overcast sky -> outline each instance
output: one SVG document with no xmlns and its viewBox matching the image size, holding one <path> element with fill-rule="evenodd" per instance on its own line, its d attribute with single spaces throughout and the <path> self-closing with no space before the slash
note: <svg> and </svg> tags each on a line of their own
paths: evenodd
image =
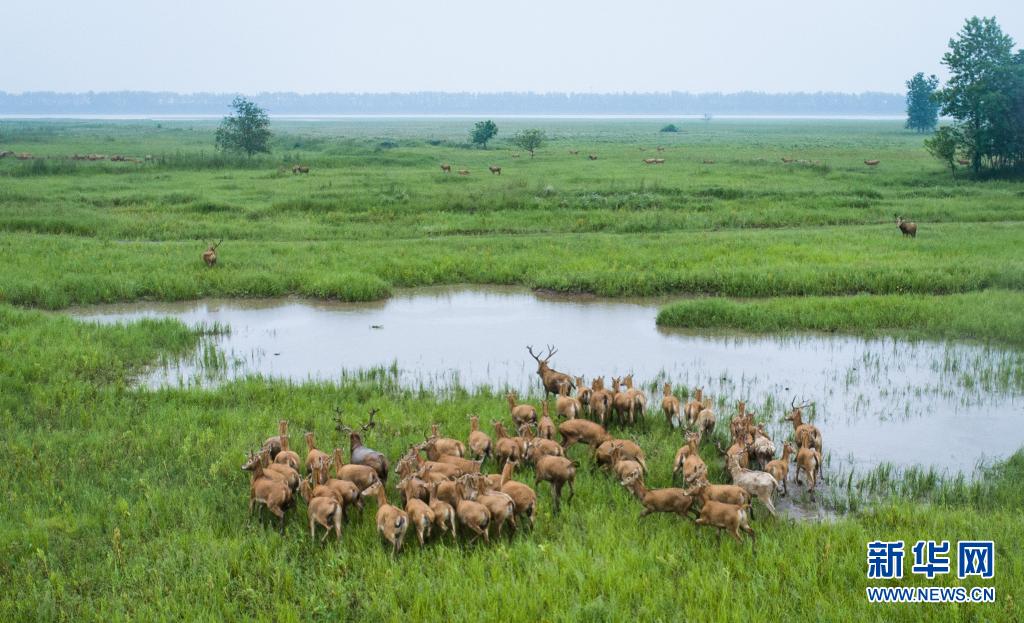
<svg viewBox="0 0 1024 623">
<path fill-rule="evenodd" d="M 841 0 L 724 1 L 588 0 L 429 0 L 303 1 L 223 0 L 158 2 L 143 0 L 32 0 L 6 3 L 2 11 L 4 59 L 0 64 L 0 90 L 19 92 L 29 90 L 85 91 L 113 90 L 358 92 L 420 91 L 565 91 L 588 92 L 651 91 L 904 91 L 904 81 L 916 71 L 941 74 L 940 59 L 949 41 L 969 15 L 996 16 L 1006 32 L 1019 42 L 1024 40 L 1024 0 Z"/>
</svg>

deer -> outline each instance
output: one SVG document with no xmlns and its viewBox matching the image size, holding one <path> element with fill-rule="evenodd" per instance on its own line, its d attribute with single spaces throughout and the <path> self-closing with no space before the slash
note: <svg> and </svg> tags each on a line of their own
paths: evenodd
<svg viewBox="0 0 1024 623">
<path fill-rule="evenodd" d="M 292 168 L 293 175 L 298 174 L 308 174 L 310 170 L 308 166 L 302 165 L 294 165 Z"/>
<path fill-rule="evenodd" d="M 287 464 L 275 463 L 270 462 L 269 452 L 261 451 L 255 455 L 261 462 L 263 471 L 265 476 L 282 481 L 287 485 L 293 494 L 298 490 L 299 482 L 301 478 L 298 472 Z"/>
<path fill-rule="evenodd" d="M 809 438 L 809 444 L 820 453 L 822 452 L 822 436 L 820 430 L 815 426 L 809 423 L 805 424 L 802 420 L 802 410 L 814 404 L 807 401 L 800 405 L 795 405 L 795 398 L 791 403 L 791 412 L 786 416 L 786 420 L 792 422 L 794 429 L 794 438 L 798 446 L 804 445 L 802 439 L 805 437 Z"/>
<path fill-rule="evenodd" d="M 641 518 L 656 512 L 674 513 L 683 518 L 690 518 L 690 513 L 700 515 L 693 505 L 694 498 L 686 493 L 684 489 L 678 488 L 647 489 L 641 477 L 634 475 L 621 483 L 628 488 L 644 507 L 639 516 Z"/>
<path fill-rule="evenodd" d="M 588 159 L 592 161 L 594 161 L 598 159 L 598 156 L 594 154 L 588 154 Z"/>
<path fill-rule="evenodd" d="M 450 174 L 452 169 L 450 164 L 446 163 L 444 163 L 440 165 L 441 170 L 446 174 Z"/>
<path fill-rule="evenodd" d="M 364 491 L 380 480 L 377 472 L 373 467 L 357 464 L 345 464 L 341 448 L 334 448 L 333 455 L 333 459 L 329 462 L 333 465 L 336 479 L 352 482 L 360 491 Z"/>
<path fill-rule="evenodd" d="M 880 160 L 876 159 L 871 159 L 869 160 L 864 160 L 864 164 L 870 167 L 872 167 L 877 166 L 880 162 Z"/>
<path fill-rule="evenodd" d="M 772 516 L 776 516 L 772 495 L 779 487 L 779 483 L 771 474 L 761 471 L 745 469 L 741 467 L 736 456 L 731 455 L 727 456 L 727 468 L 731 475 L 734 484 L 743 488 L 754 497 L 758 497 Z"/>
<path fill-rule="evenodd" d="M 571 155 L 577 155 L 579 154 L 579 150 L 570 150 L 567 152 Z"/>
<path fill-rule="evenodd" d="M 476 414 L 469 417 L 471 429 L 468 439 L 468 446 L 471 453 L 475 459 L 484 460 L 491 455 L 492 449 L 492 442 L 489 436 L 485 433 L 479 430 L 479 418 Z"/>
<path fill-rule="evenodd" d="M 437 461 L 439 456 L 446 455 L 462 457 L 465 455 L 465 447 L 463 443 L 455 439 L 439 437 L 439 425 L 435 423 L 431 427 L 431 435 L 428 439 L 433 439 L 433 444 L 427 448 L 427 455 L 430 460 Z"/>
<path fill-rule="evenodd" d="M 520 458 L 522 450 L 522 442 L 510 437 L 506 432 L 503 425 L 500 421 L 494 420 L 492 424 L 495 430 L 496 438 L 496 442 L 494 448 L 494 456 L 496 461 L 504 468 L 504 463 L 510 459 L 517 460 Z"/>
<path fill-rule="evenodd" d="M 564 457 L 552 456 L 543 456 L 538 459 L 535 466 L 535 486 L 539 486 L 540 481 L 548 481 L 551 485 L 554 499 L 553 510 L 555 515 L 559 514 L 562 487 L 568 484 L 569 488 L 569 494 L 567 501 L 574 497 L 574 480 L 578 464 Z"/>
<path fill-rule="evenodd" d="M 699 451 L 700 437 L 699 433 L 687 433 L 686 438 L 687 444 L 681 447 L 677 452 L 673 464 L 673 476 L 682 471 L 685 483 L 691 483 L 702 475 L 707 473 L 707 466 L 700 456 Z"/>
<path fill-rule="evenodd" d="M 416 532 L 420 547 L 424 546 L 426 538 L 430 536 L 432 527 L 436 519 L 434 512 L 430 505 L 419 496 L 414 477 L 405 477 L 396 486 L 403 492 L 405 499 L 405 511 L 411 524 Z M 429 488 L 426 493 L 429 501 Z"/>
<path fill-rule="evenodd" d="M 535 492 L 532 488 L 525 484 L 511 479 L 512 472 L 518 464 L 516 461 L 508 461 L 502 471 L 498 488 L 512 499 L 516 516 L 529 518 L 531 530 L 535 527 L 537 507 L 537 497 Z"/>
<path fill-rule="evenodd" d="M 307 503 L 307 513 L 311 537 L 314 544 L 316 540 L 316 528 L 318 524 L 326 530 L 320 542 L 325 541 L 333 528 L 339 541 L 341 537 L 341 525 L 343 514 L 343 505 L 333 495 L 325 496 L 314 496 L 308 482 L 304 480 L 301 485 L 301 492 Z"/>
<path fill-rule="evenodd" d="M 338 430 L 342 432 L 349 432 L 350 438 L 350 458 L 353 463 L 369 466 L 375 470 L 381 482 L 386 483 L 388 475 L 388 461 L 385 455 L 364 445 L 361 434 L 344 425 L 338 420 Z M 380 411 L 372 407 L 369 411 L 369 418 L 366 424 L 361 426 L 361 432 L 365 433 L 375 427 L 374 417 Z"/>
<path fill-rule="evenodd" d="M 642 419 L 645 413 L 647 401 L 646 393 L 633 387 L 633 374 L 628 374 L 622 380 L 626 388 L 626 393 L 633 401 L 633 409 L 634 415 L 638 415 Z"/>
<path fill-rule="evenodd" d="M 682 406 L 679 399 L 672 392 L 671 384 L 666 382 L 663 387 L 663 392 L 662 409 L 670 428 L 679 425 L 681 422 Z"/>
<path fill-rule="evenodd" d="M 813 499 L 818 474 L 820 474 L 822 458 L 820 451 L 813 447 L 810 437 L 804 436 L 800 441 L 802 442 L 796 456 L 796 463 L 795 480 L 797 485 L 801 485 L 800 478 L 800 472 L 804 471 L 807 481 L 807 489 Z"/>
<path fill-rule="evenodd" d="M 703 407 L 702 399 L 703 399 L 703 388 L 696 388 L 694 391 L 694 399 L 686 403 L 683 410 L 689 424 L 693 425 L 696 419 Z"/>
<path fill-rule="evenodd" d="M 575 379 L 576 391 L 577 393 L 576 398 L 580 403 L 584 412 L 589 412 L 590 406 L 590 402 L 593 390 L 585 385 L 582 377 L 576 376 Z"/>
<path fill-rule="evenodd" d="M 644 160 L 643 158 L 643 163 L 648 165 L 655 164 L 656 159 L 652 158 L 645 158 Z"/>
<path fill-rule="evenodd" d="M 222 239 L 217 242 L 210 245 L 202 254 L 202 259 L 208 268 L 214 267 L 217 261 L 217 255 L 216 250 L 224 240 Z"/>
<path fill-rule="evenodd" d="M 456 481 L 454 489 L 455 495 L 455 512 L 460 524 L 474 534 L 470 542 L 474 542 L 481 537 L 489 544 L 489 526 L 491 519 L 490 512 L 486 506 L 469 498 L 471 491 L 468 480 L 464 477 Z"/>
<path fill-rule="evenodd" d="M 592 421 L 584 419 L 578 418 L 571 420 L 567 420 L 558 425 L 558 427 L 562 440 L 561 444 L 564 451 L 577 442 L 583 442 L 594 448 L 610 438 L 604 427 Z"/>
<path fill-rule="evenodd" d="M 326 461 L 328 459 L 327 455 L 316 447 L 315 437 L 313 431 L 307 431 L 304 436 L 308 451 L 305 463 L 307 473 L 312 473 L 313 465 L 318 464 L 322 460 Z"/>
<path fill-rule="evenodd" d="M 486 507 L 490 513 L 491 517 L 490 527 L 494 529 L 494 538 L 500 538 L 504 524 L 508 522 L 512 530 L 516 530 L 515 515 L 515 507 L 513 499 L 507 494 L 501 491 L 500 487 L 492 487 L 485 478 L 477 476 L 472 478 L 476 489 L 473 499 Z"/>
<path fill-rule="evenodd" d="M 393 557 L 401 551 L 404 539 L 409 526 L 409 516 L 405 511 L 389 503 L 383 482 L 379 481 L 361 493 L 363 497 L 375 497 L 378 503 L 378 508 L 375 519 L 378 532 L 384 540 L 392 546 L 392 552 Z"/>
<path fill-rule="evenodd" d="M 612 403 L 612 397 L 611 393 L 604 389 L 603 378 L 599 377 L 595 377 L 592 382 L 589 404 L 589 408 L 591 417 L 596 417 L 603 427 L 607 418 L 610 414 Z"/>
<path fill-rule="evenodd" d="M 702 409 L 698 414 L 693 424 L 694 428 L 705 437 L 709 437 L 714 430 L 716 423 L 715 416 L 711 407 L 711 398 L 704 398 L 702 405 Z"/>
<path fill-rule="evenodd" d="M 449 529 L 454 540 L 457 540 L 456 527 L 456 517 L 454 507 L 449 503 L 438 498 L 438 489 L 439 483 L 435 482 L 428 484 L 428 490 L 429 498 L 428 505 L 434 514 L 434 525 L 438 530 L 440 535 L 444 535 Z"/>
<path fill-rule="evenodd" d="M 250 487 L 249 512 L 251 517 L 255 504 L 260 504 L 279 519 L 280 533 L 284 535 L 285 521 L 285 509 L 292 504 L 292 492 L 284 481 L 266 475 L 262 463 L 262 455 L 269 457 L 264 450 L 258 455 L 250 454 L 246 463 L 242 465 L 242 470 L 251 472 Z"/>
<path fill-rule="evenodd" d="M 621 450 L 622 446 L 621 442 L 614 442 L 611 451 L 611 462 L 612 470 L 616 475 L 622 485 L 627 480 L 634 477 L 639 478 L 643 478 L 644 470 L 640 463 L 631 459 L 623 458 Z"/>
<path fill-rule="evenodd" d="M 278 421 L 278 435 L 266 438 L 261 447 L 269 452 L 270 457 L 272 460 L 276 459 L 276 455 L 281 451 L 280 436 L 288 434 L 288 421 L 283 419 Z"/>
<path fill-rule="evenodd" d="M 557 349 L 553 345 L 548 345 L 548 354 L 542 358 L 534 353 L 531 346 L 527 346 L 528 353 L 536 360 L 538 365 L 537 374 L 541 380 L 545 390 L 545 400 L 549 394 L 559 395 L 559 383 L 563 382 L 567 383 L 570 389 L 574 389 L 573 379 L 570 375 L 556 371 L 549 366 L 549 362 L 553 355 L 557 353 Z"/>
<path fill-rule="evenodd" d="M 517 429 L 524 424 L 529 423 L 535 423 L 537 419 L 536 409 L 532 405 L 526 404 L 517 404 L 517 395 L 513 392 L 509 392 L 506 397 L 508 403 L 510 414 Z"/>
<path fill-rule="evenodd" d="M 712 501 L 706 501 L 700 511 L 700 516 L 695 520 L 696 525 L 701 525 L 718 528 L 718 535 L 720 540 L 722 531 L 728 531 L 738 542 L 743 542 L 740 533 L 740 529 L 751 536 L 752 544 L 752 552 L 756 544 L 756 536 L 748 521 L 749 504 L 741 506 Z"/>
<path fill-rule="evenodd" d="M 753 458 L 762 469 L 774 458 L 776 447 L 773 441 L 768 437 L 762 424 L 755 427 L 753 434 L 753 439 L 748 445 L 747 449 L 751 458 Z"/>
<path fill-rule="evenodd" d="M 501 175 L 502 170 L 500 166 L 490 165 L 488 168 L 491 173 L 497 175 Z"/>
<path fill-rule="evenodd" d="M 916 238 L 917 226 L 915 222 L 905 220 L 897 214 L 896 216 L 896 223 L 904 237 Z"/>
<path fill-rule="evenodd" d="M 311 476 L 314 494 L 319 487 L 324 487 L 332 493 L 342 504 L 343 515 L 347 515 L 347 507 L 353 505 L 362 508 L 362 499 L 360 495 L 362 489 L 352 481 L 328 477 L 328 463 L 322 463 L 315 467 Z"/>
<path fill-rule="evenodd" d="M 537 426 L 538 430 L 537 433 L 540 438 L 548 440 L 553 440 L 555 435 L 556 430 L 553 422 L 549 415 L 548 404 L 547 400 L 542 401 L 542 416 Z"/>
<path fill-rule="evenodd" d="M 788 478 L 789 464 L 794 450 L 792 445 L 788 442 L 784 442 L 783 446 L 783 450 L 781 458 L 772 460 L 765 465 L 764 471 L 772 475 L 783 487 L 782 497 L 788 495 L 788 486 L 787 482 Z"/>
<path fill-rule="evenodd" d="M 289 437 L 286 433 L 279 436 L 280 450 L 273 459 L 273 463 L 287 465 L 292 469 L 298 471 L 300 463 L 298 454 L 290 449 L 289 442 Z"/>
<path fill-rule="evenodd" d="M 578 399 L 568 395 L 569 383 L 565 381 L 559 381 L 558 386 L 559 392 L 556 398 L 556 412 L 559 418 L 572 420 L 582 415 L 582 406 Z M 546 399 L 544 405 L 546 406 Z"/>
<path fill-rule="evenodd" d="M 613 450 L 616 445 L 620 448 L 620 458 L 635 461 L 640 465 L 644 473 L 648 473 L 645 454 L 638 444 L 630 440 L 609 438 L 598 445 L 594 451 L 594 468 L 606 468 L 613 465 Z"/>
<path fill-rule="evenodd" d="M 542 456 L 564 456 L 564 450 L 559 442 L 549 439 L 533 436 L 531 428 L 527 425 L 520 430 L 520 434 L 524 442 L 521 456 L 527 461 L 534 464 L 538 458 Z"/>
<path fill-rule="evenodd" d="M 620 391 L 620 385 L 623 383 L 619 377 L 612 377 L 612 384 L 611 395 L 612 412 L 616 415 L 619 422 L 628 421 L 629 425 L 635 422 L 634 411 L 636 403 L 633 396 L 628 391 L 624 392 Z"/>
<path fill-rule="evenodd" d="M 460 169 L 456 172 L 461 176 L 468 176 L 471 172 L 467 169 Z"/>
</svg>

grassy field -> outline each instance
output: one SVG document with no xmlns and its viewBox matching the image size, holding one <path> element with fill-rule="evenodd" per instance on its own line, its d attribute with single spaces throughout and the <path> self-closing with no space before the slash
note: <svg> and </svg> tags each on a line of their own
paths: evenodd
<svg viewBox="0 0 1024 623">
<path fill-rule="evenodd" d="M 194 348 L 199 334 L 170 320 L 100 328 L 47 311 L 96 302 L 290 294 L 363 301 L 385 297 L 397 286 L 491 282 L 606 295 L 702 295 L 665 307 L 660 324 L 767 332 L 809 330 L 988 340 L 1019 349 L 1024 341 L 1020 308 L 1024 279 L 1024 190 L 1017 182 L 953 179 L 898 122 L 682 122 L 679 134 L 658 134 L 662 121 L 499 120 L 500 137 L 487 151 L 464 148 L 468 121 L 448 120 L 278 122 L 273 155 L 243 161 L 214 153 L 209 122 L 0 122 L 0 149 L 34 153 L 36 161 L 0 159 L 0 419 L 8 437 L 7 504 L 0 506 L 0 612 L 12 620 L 157 619 L 367 620 L 782 620 L 1019 620 L 1024 561 L 1014 543 L 1022 531 L 1024 451 L 972 480 L 928 478 L 893 485 L 883 473 L 847 486 L 858 510 L 827 522 L 756 519 L 757 552 L 668 515 L 637 520 L 639 506 L 578 447 L 569 452 L 582 463 L 576 498 L 553 518 L 548 485 L 541 485 L 538 529 L 490 547 L 435 543 L 391 561 L 373 531 L 370 508 L 347 525 L 342 544 L 311 546 L 298 508 L 283 538 L 245 517 L 248 481 L 240 468 L 245 450 L 271 433 L 281 416 L 333 447 L 332 407 L 381 409 L 382 423 L 368 441 L 394 458 L 436 420 L 450 436 L 465 438 L 468 412 L 489 420 L 507 413 L 501 396 L 484 389 L 441 396 L 397 386 L 387 371 L 367 371 L 343 382 L 292 384 L 255 377 L 206 390 L 138 389 L 131 380 L 146 366 Z M 866 542 L 876 539 L 984 539 L 996 541 L 995 605 L 876 606 L 865 600 Z M 665 487 L 679 439 L 652 416 L 652 427 L 636 433 L 652 467 L 649 484 Z M 553 139 L 532 159 L 503 142 L 520 127 L 544 127 Z M 150 162 L 70 162 L 73 153 L 153 155 Z M 224 238 L 219 265 L 208 271 L 198 258 L 208 241 Z M 892 221 L 897 212 L 919 222 L 918 239 L 903 239 Z M 976 585 L 947 575 L 929 583 L 908 573 L 904 585 Z M 441 162 L 471 169 L 469 177 L 443 175 Z M 721 459 L 710 445 L 703 453 L 720 481 Z M 292 176 L 290 163 L 309 164 L 309 176 Z M 640 163 L 655 156 L 667 159 L 660 167 Z M 487 164 L 503 166 L 502 176 L 489 175 Z"/>
</svg>

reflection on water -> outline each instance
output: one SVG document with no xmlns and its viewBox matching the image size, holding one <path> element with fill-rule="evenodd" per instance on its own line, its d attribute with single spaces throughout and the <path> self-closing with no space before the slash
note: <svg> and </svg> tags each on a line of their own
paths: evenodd
<svg viewBox="0 0 1024 623">
<path fill-rule="evenodd" d="M 1004 457 L 1024 444 L 1019 428 L 1024 388 L 1024 353 L 972 344 L 859 338 L 827 335 L 755 336 L 687 333 L 656 328 L 656 303 L 567 297 L 544 297 L 513 288 L 462 288 L 410 290 L 384 302 L 353 304 L 300 300 L 213 300 L 179 303 L 147 303 L 89 308 L 73 312 L 77 317 L 102 322 L 128 321 L 144 317 L 174 317 L 190 324 L 215 322 L 230 327 L 228 334 L 209 337 L 193 356 L 158 367 L 144 382 L 150 385 L 203 385 L 253 373 L 296 380 L 340 378 L 342 371 L 391 366 L 401 383 L 412 386 L 488 386 L 538 393 L 539 383 L 525 345 L 556 345 L 559 351 L 551 361 L 556 369 L 586 376 L 633 373 L 649 389 L 655 410 L 660 403 L 660 382 L 667 378 L 679 387 L 701 386 L 719 401 L 718 413 L 731 414 L 736 400 L 743 399 L 762 415 L 768 415 L 776 440 L 790 432 L 782 417 L 784 408 L 794 396 L 815 401 L 815 422 L 822 427 L 831 461 L 864 469 L 882 462 L 929 465 L 952 471 L 971 471 L 980 460 Z"/>
</svg>

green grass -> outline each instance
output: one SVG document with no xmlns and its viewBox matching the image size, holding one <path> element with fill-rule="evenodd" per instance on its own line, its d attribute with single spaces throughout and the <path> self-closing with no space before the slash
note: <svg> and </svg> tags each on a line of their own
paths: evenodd
<svg viewBox="0 0 1024 623">
<path fill-rule="evenodd" d="M 681 301 L 661 308 L 656 321 L 664 327 L 735 329 L 760 333 L 795 331 L 818 331 L 873 335 L 888 334 L 916 338 L 990 340 L 1018 347 L 1024 346 L 1024 292 L 991 289 L 990 291 L 945 295 L 901 295 L 833 297 L 786 297 L 745 301 L 706 298 Z"/>
<path fill-rule="evenodd" d="M 464 414 L 477 411 L 486 419 L 505 415 L 502 397 L 484 392 L 465 392 L 443 399 L 392 385 L 386 371 L 349 378 L 340 384 L 292 384 L 256 379 L 235 382 L 211 391 L 126 389 L 127 380 L 145 360 L 192 343 L 186 330 L 172 322 L 109 326 L 83 325 L 58 316 L 0 307 L 0 346 L 11 355 L 3 360 L 3 425 L 8 434 L 7 503 L 0 507 L 0 545 L 6 564 L 0 567 L 0 609 L 13 620 L 44 620 L 193 618 L 291 620 L 325 619 L 574 620 L 782 619 L 796 612 L 817 612 L 819 620 L 947 620 L 951 617 L 1012 621 L 1018 614 L 1014 600 L 1024 577 L 1014 542 L 1024 525 L 1020 515 L 1023 454 L 996 468 L 978 485 L 961 485 L 957 495 L 931 496 L 925 507 L 909 497 L 887 498 L 865 511 L 822 524 L 757 519 L 758 553 L 673 517 L 655 516 L 638 521 L 639 505 L 605 474 L 591 473 L 588 452 L 577 446 L 570 454 L 582 462 L 576 497 L 558 518 L 551 515 L 548 486 L 540 486 L 541 512 L 537 529 L 490 547 L 434 543 L 422 550 L 413 544 L 393 562 L 374 532 L 369 508 L 346 525 L 342 544 L 311 546 L 299 512 L 292 511 L 285 537 L 246 518 L 247 480 L 239 468 L 245 450 L 273 431 L 278 417 L 288 416 L 294 430 L 315 429 L 324 448 L 334 445 L 333 406 L 354 414 L 372 404 L 381 409 L 381 425 L 367 441 L 394 456 L 437 420 L 447 434 L 464 438 L 469 427 Z M 993 538 L 997 544 L 997 604 L 971 607 L 923 608 L 869 606 L 864 595 L 865 542 L 877 538 L 924 539 Z M 649 431 L 636 433 L 649 455 L 652 484 L 666 486 L 678 439 L 655 418 Z M 719 470 L 717 451 L 705 445 L 704 458 Z M 956 584 L 945 577 L 934 584 Z"/>
<path fill-rule="evenodd" d="M 440 393 L 398 386 L 394 370 L 346 371 L 339 382 L 300 384 L 251 377 L 211 389 L 144 389 L 132 383 L 145 368 L 194 350 L 202 332 L 166 320 L 100 327 L 39 310 L 113 301 L 299 295 L 347 300 L 380 300 L 399 287 L 461 283 L 502 284 L 608 295 L 715 295 L 669 305 L 658 317 L 663 325 L 765 332 L 804 330 L 995 341 L 1019 350 L 1022 343 L 1024 189 L 1014 181 L 953 179 L 898 122 L 681 122 L 679 133 L 658 133 L 664 121 L 505 120 L 489 151 L 465 148 L 469 120 L 275 122 L 274 154 L 245 160 L 213 152 L 213 122 L 0 122 L 0 148 L 38 155 L 37 161 L 0 160 L 0 421 L 7 436 L 6 504 L 0 506 L 0 612 L 10 620 L 161 619 L 364 620 L 942 620 L 1017 621 L 1024 570 L 1018 550 L 1024 453 L 992 466 L 972 481 L 920 469 L 897 471 L 885 466 L 839 484 L 832 505 L 853 512 L 821 524 L 757 518 L 758 553 L 671 517 L 637 518 L 638 504 L 607 476 L 593 473 L 583 448 L 571 452 L 582 464 L 577 497 L 559 518 L 551 516 L 548 486 L 542 485 L 539 529 L 488 548 L 436 543 L 391 561 L 373 531 L 370 510 L 347 525 L 342 544 L 312 547 L 295 513 L 284 538 L 246 518 L 247 480 L 239 468 L 243 452 L 271 433 L 280 416 L 334 446 L 333 407 L 354 413 L 376 405 L 383 417 L 368 441 L 394 458 L 436 421 L 450 436 L 465 437 L 471 411 L 486 420 L 505 415 L 502 397 L 482 389 Z M 877 539 L 995 539 L 997 604 L 965 606 L 869 606 L 865 597 L 865 543 Z M 653 416 L 650 429 L 635 432 L 653 467 L 650 483 L 664 487 L 679 439 Z M 510 147 L 506 139 L 529 125 L 542 127 L 553 139 L 532 159 Z M 146 163 L 69 161 L 75 152 L 155 157 Z M 224 238 L 219 265 L 208 271 L 198 258 L 208 241 Z M 896 212 L 919 222 L 918 239 L 903 240 L 892 221 Z M 710 445 L 703 451 L 714 479 L 722 478 L 721 459 Z M 441 162 L 473 170 L 467 178 L 440 173 Z M 659 144 L 665 165 L 641 165 Z M 220 352 L 203 352 L 207 366 L 226 365 Z M 308 177 L 290 174 L 292 162 L 311 165 Z M 501 177 L 485 173 L 488 163 L 503 166 Z"/>
</svg>

